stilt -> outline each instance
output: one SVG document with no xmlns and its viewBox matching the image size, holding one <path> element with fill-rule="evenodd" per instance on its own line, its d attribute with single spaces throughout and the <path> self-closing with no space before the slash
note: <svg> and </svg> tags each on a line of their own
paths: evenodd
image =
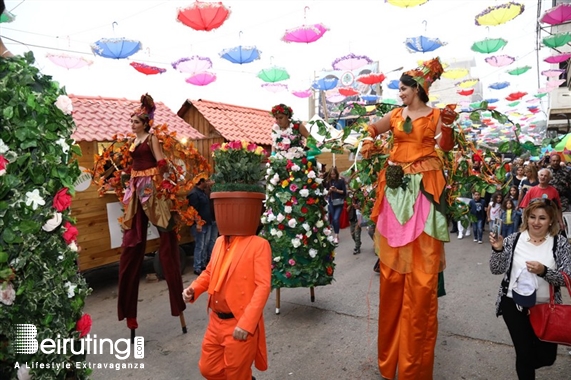
<svg viewBox="0 0 571 380">
<path fill-rule="evenodd" d="M 179 317 L 182 330 L 183 334 L 185 334 L 187 333 L 187 329 L 184 315 L 182 311 L 181 310 Z"/>
<path fill-rule="evenodd" d="M 134 345 L 135 333 L 136 329 L 130 329 L 131 333 L 130 340 L 132 345 L 133 343 Z"/>
<path fill-rule="evenodd" d="M 280 288 L 276 288 L 276 309 L 275 313 L 278 314 L 280 314 Z"/>
<path fill-rule="evenodd" d="M 314 287 L 310 287 L 310 298 L 311 302 L 314 302 L 315 300 Z"/>
</svg>

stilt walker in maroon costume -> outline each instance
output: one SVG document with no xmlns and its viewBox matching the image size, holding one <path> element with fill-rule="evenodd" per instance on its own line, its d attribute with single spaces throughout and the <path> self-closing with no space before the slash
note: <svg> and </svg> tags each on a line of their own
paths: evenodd
<svg viewBox="0 0 571 380">
<path fill-rule="evenodd" d="M 122 225 L 124 229 L 123 246 L 119 267 L 118 316 L 119 320 L 127 319 L 127 325 L 131 330 L 134 337 L 134 330 L 138 327 L 137 314 L 138 293 L 141 269 L 146 248 L 147 234 L 147 226 L 149 221 L 158 228 L 160 236 L 159 256 L 165 278 L 167 282 L 172 316 L 181 316 L 181 323 L 183 323 L 182 312 L 186 306 L 180 295 L 183 290 L 177 237 L 169 201 L 156 195 L 156 182 L 161 180 L 167 164 L 158 138 L 149 132 L 152 125 L 155 106 L 152 98 L 147 94 L 141 97 L 141 107 L 135 110 L 131 116 L 132 131 L 136 136 L 129 149 L 133 160 L 129 181 L 123 200 L 125 207 L 125 213 Z M 183 332 L 187 331 L 183 324 Z"/>
</svg>

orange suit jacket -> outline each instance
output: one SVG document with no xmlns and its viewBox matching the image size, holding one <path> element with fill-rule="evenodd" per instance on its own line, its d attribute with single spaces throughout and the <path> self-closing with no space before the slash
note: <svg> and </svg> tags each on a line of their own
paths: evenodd
<svg viewBox="0 0 571 380">
<path fill-rule="evenodd" d="M 268 241 L 258 236 L 235 236 L 239 240 L 232 243 L 242 245 L 235 250 L 226 278 L 226 301 L 238 322 L 237 326 L 253 334 L 257 328 L 259 329 L 258 340 L 258 346 L 255 361 L 255 367 L 259 370 L 263 371 L 267 369 L 267 351 L 265 331 L 263 316 L 263 311 L 271 290 L 271 248 Z M 224 236 L 219 236 L 212 251 L 212 257 L 207 267 L 191 285 L 194 290 L 194 300 L 198 299 L 200 295 L 208 290 L 212 271 L 216 266 L 216 261 L 222 258 L 221 252 L 224 245 Z"/>
</svg>

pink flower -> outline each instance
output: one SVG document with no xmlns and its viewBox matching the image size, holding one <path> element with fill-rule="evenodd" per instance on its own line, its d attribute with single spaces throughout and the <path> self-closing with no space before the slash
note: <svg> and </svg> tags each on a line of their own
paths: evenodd
<svg viewBox="0 0 571 380">
<path fill-rule="evenodd" d="M 289 188 L 291 190 L 289 191 L 295 192 L 298 188 L 298 186 L 297 185 L 292 183 Z"/>
<path fill-rule="evenodd" d="M 257 148 L 257 145 L 254 143 L 250 143 L 249 145 L 248 143 L 247 149 L 248 151 L 255 152 Z"/>
<path fill-rule="evenodd" d="M 85 336 L 89 333 L 92 326 L 92 319 L 89 314 L 83 314 L 81 318 L 77 321 L 76 326 L 76 330 L 81 333 L 80 334 L 80 338 Z"/>
<path fill-rule="evenodd" d="M 4 304 L 9 306 L 12 305 L 16 297 L 16 294 L 14 288 L 12 284 L 8 282 L 9 283 L 6 283 L 0 284 L 0 302 Z"/>
<path fill-rule="evenodd" d="M 66 231 L 62 234 L 62 236 L 67 244 L 69 245 L 72 241 L 76 241 L 78 233 L 78 231 L 76 227 L 72 225 L 69 221 L 64 222 L 64 227 Z"/>
<path fill-rule="evenodd" d="M 64 187 L 57 192 L 54 197 L 53 203 L 53 207 L 59 212 L 61 212 L 68 208 L 71 204 L 72 198 L 70 194 L 68 194 L 68 188 Z"/>
<path fill-rule="evenodd" d="M 8 160 L 2 155 L 0 155 L 0 176 L 5 174 L 6 172 L 6 165 L 8 164 Z"/>
<path fill-rule="evenodd" d="M 292 276 L 290 272 L 286 272 L 285 274 L 286 278 L 291 278 L 291 276 Z"/>
<path fill-rule="evenodd" d="M 242 145 L 241 141 L 231 141 L 233 142 L 229 142 L 228 145 L 229 149 L 233 149 L 240 150 L 242 149 Z"/>
<path fill-rule="evenodd" d="M 294 259 L 291 259 L 287 262 L 292 266 L 294 266 L 296 263 Z"/>
<path fill-rule="evenodd" d="M 210 149 L 212 150 L 210 151 L 214 151 L 220 148 L 221 146 L 221 144 L 219 143 L 215 143 L 213 144 L 212 144 Z"/>
</svg>

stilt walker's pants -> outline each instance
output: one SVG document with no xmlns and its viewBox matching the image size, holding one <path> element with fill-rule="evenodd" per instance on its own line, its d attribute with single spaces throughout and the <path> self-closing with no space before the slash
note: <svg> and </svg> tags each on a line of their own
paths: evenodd
<svg viewBox="0 0 571 380">
<path fill-rule="evenodd" d="M 412 272 L 404 274 L 399 273 L 381 263 L 378 350 L 378 363 L 382 378 L 394 379 L 398 367 L 398 380 L 429 380 L 433 379 L 434 351 L 438 328 L 437 313 L 438 305 L 437 300 L 438 274 L 428 274 L 413 268 Z"/>
<path fill-rule="evenodd" d="M 118 302 L 118 320 L 137 317 L 138 294 L 142 263 L 144 259 L 147 237 L 148 218 L 139 202 L 132 224 L 132 228 L 124 231 L 123 242 L 123 251 L 120 258 L 119 269 Z M 183 290 L 178 243 L 176 230 L 166 232 L 159 231 L 160 238 L 159 257 L 168 287 L 171 310 L 171 315 L 178 316 L 186 307 L 181 295 Z"/>
</svg>

